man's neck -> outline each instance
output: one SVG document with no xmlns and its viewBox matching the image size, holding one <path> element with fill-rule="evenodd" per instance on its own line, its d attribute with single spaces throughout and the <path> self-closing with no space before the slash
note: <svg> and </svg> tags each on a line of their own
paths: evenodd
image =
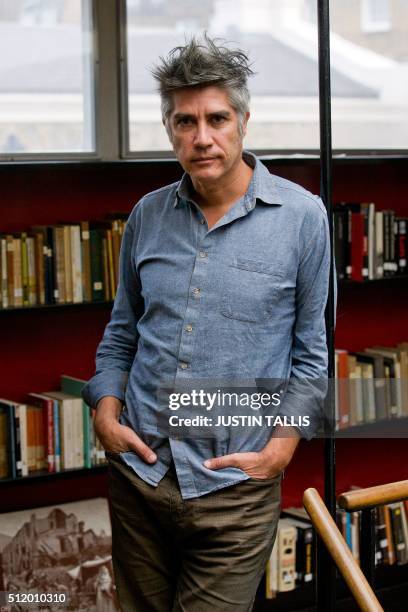
<svg viewBox="0 0 408 612">
<path fill-rule="evenodd" d="M 219 181 L 213 183 L 209 183 L 192 179 L 192 183 L 196 194 L 196 200 L 200 207 L 204 209 L 223 209 L 225 211 L 235 202 L 245 194 L 249 186 L 253 172 L 252 168 L 242 159 L 234 168 L 231 173 L 224 177 Z"/>
</svg>

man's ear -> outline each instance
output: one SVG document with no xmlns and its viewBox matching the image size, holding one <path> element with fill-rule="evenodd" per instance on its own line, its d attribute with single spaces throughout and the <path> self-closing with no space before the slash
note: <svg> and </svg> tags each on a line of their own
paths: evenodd
<svg viewBox="0 0 408 612">
<path fill-rule="evenodd" d="M 248 110 L 245 114 L 245 117 L 243 121 L 242 128 L 242 135 L 243 137 L 246 135 L 247 131 L 247 127 L 248 121 L 250 117 L 250 113 Z"/>
<path fill-rule="evenodd" d="M 170 143 L 173 144 L 172 136 L 172 132 L 170 126 L 169 118 L 165 119 L 163 117 L 162 122 L 166 130 Z"/>
</svg>

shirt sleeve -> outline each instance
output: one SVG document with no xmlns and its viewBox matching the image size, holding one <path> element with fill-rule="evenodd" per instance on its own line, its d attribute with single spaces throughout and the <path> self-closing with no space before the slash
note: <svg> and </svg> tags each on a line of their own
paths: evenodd
<svg viewBox="0 0 408 612">
<path fill-rule="evenodd" d="M 314 230 L 299 264 L 296 289 L 296 317 L 293 332 L 291 373 L 279 412 L 279 416 L 294 417 L 294 423 L 304 423 L 295 427 L 301 436 L 310 440 L 323 422 L 324 402 L 328 386 L 327 372 L 328 362 L 328 355 L 326 339 L 325 311 L 328 295 L 330 268 L 330 238 L 327 214 L 321 200 L 317 197 L 319 205 L 318 221 L 314 220 Z"/>
<path fill-rule="evenodd" d="M 97 349 L 96 358 L 96 371 L 94 376 L 87 382 L 82 391 L 83 398 L 89 406 L 94 407 L 103 396 L 113 396 L 124 402 L 126 387 L 129 373 L 136 353 L 139 336 L 137 329 L 137 323 L 143 311 L 143 301 L 140 282 L 132 256 L 133 252 L 134 234 L 131 215 L 126 224 L 121 244 L 119 263 L 119 281 L 110 320 L 104 331 L 103 337 Z"/>
</svg>

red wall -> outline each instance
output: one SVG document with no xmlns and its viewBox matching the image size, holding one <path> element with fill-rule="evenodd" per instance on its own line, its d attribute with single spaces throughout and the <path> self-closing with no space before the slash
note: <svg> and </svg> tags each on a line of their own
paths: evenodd
<svg viewBox="0 0 408 612">
<path fill-rule="evenodd" d="M 109 211 L 130 211 L 134 203 L 146 192 L 178 179 L 181 174 L 179 166 L 171 162 L 125 162 L 121 163 L 90 163 L 1 165 L 0 170 L 2 191 L 1 202 L 0 232 L 22 231 L 32 224 L 45 224 L 83 219 L 99 218 Z M 109 317 L 108 308 L 100 306 L 58 308 L 27 312 L 0 312 L 1 347 L 0 368 L 0 396 L 22 401 L 27 391 L 42 391 L 57 388 L 61 373 L 87 378 L 93 374 L 95 349 Z M 376 343 L 389 344 L 408 340 L 408 285 L 406 281 L 390 281 L 364 286 L 340 287 L 336 336 L 336 347 L 358 350 Z M 335 162 L 333 175 L 334 201 L 374 201 L 379 208 L 391 208 L 408 217 L 407 163 L 404 159 L 385 162 Z M 407 441 L 403 439 L 383 440 L 339 440 L 337 444 L 337 480 L 339 493 L 354 484 L 362 486 L 407 478 Z M 284 478 L 284 505 L 300 504 L 302 491 L 309 486 L 316 486 L 322 491 L 323 441 L 317 440 L 310 443 L 302 442 Z M 273 172 L 300 183 L 315 193 L 319 193 L 319 168 L 317 162 L 283 161 L 268 164 Z M 49 504 L 58 487 L 64 487 L 55 480 L 49 491 Z M 100 494 L 104 494 L 104 479 L 99 477 Z"/>
</svg>

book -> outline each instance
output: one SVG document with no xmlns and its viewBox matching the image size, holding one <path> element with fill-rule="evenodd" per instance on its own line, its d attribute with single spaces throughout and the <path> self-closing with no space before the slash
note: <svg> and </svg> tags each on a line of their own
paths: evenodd
<svg viewBox="0 0 408 612">
<path fill-rule="evenodd" d="M 15 431 L 14 426 L 14 412 L 13 403 L 6 399 L 0 399 L 0 478 L 17 478 L 16 461 Z"/>
<path fill-rule="evenodd" d="M 28 396 L 30 403 L 41 408 L 42 424 L 46 446 L 45 452 L 47 463 L 47 470 L 51 473 L 57 471 L 56 462 L 54 422 L 54 400 L 51 398 L 41 394 L 35 393 L 29 393 Z"/>
<path fill-rule="evenodd" d="M 277 552 L 278 556 L 278 577 L 277 581 L 278 585 L 278 590 L 281 592 L 292 590 L 295 588 L 295 574 L 296 552 L 296 529 L 287 519 L 279 519 L 278 532 L 277 531 L 278 548 Z"/>
<path fill-rule="evenodd" d="M 82 405 L 82 423 L 84 447 L 84 467 L 92 467 L 91 429 L 93 428 L 91 408 L 86 404 L 82 398 L 81 393 L 82 389 L 87 381 L 66 375 L 61 375 L 61 390 L 65 393 L 75 396 L 81 399 Z"/>
<path fill-rule="evenodd" d="M 57 400 L 58 404 L 59 423 L 61 450 L 61 469 L 72 469 L 78 467 L 78 447 L 80 442 L 76 436 L 76 413 L 75 404 L 78 400 L 59 391 L 48 391 L 41 394 Z"/>
<path fill-rule="evenodd" d="M 282 514 L 287 522 L 296 528 L 296 540 L 295 563 L 295 580 L 297 586 L 312 581 L 314 577 L 315 537 L 314 530 L 311 522 L 304 521 L 288 516 L 287 517 L 284 511 Z"/>
<path fill-rule="evenodd" d="M 404 526 L 402 517 L 404 510 L 400 502 L 388 504 L 390 520 L 391 520 L 392 532 L 392 537 L 394 546 L 395 558 L 397 564 L 404 564 L 408 561 L 407 550 L 407 544 L 404 530 Z"/>
</svg>

